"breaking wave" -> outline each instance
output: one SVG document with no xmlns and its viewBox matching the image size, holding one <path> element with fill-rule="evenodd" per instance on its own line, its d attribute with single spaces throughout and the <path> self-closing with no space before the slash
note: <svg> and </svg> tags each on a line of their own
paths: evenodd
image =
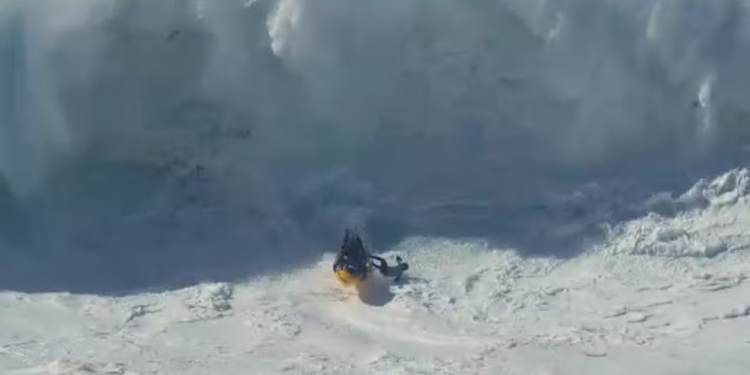
<svg viewBox="0 0 750 375">
<path fill-rule="evenodd" d="M 201 1 L 1 0 L 0 7 L 0 192 L 1 286 L 17 289 L 101 290 L 178 282 L 183 279 L 281 269 L 337 247 L 343 225 L 363 225 L 371 243 L 381 250 L 408 234 L 488 238 L 526 253 L 566 256 L 585 247 L 581 240 L 638 212 L 629 205 L 660 190 L 682 190 L 699 179 L 743 163 L 750 95 L 750 11 L 743 1 L 657 0 L 531 0 L 424 1 L 404 0 L 289 0 Z"/>
</svg>

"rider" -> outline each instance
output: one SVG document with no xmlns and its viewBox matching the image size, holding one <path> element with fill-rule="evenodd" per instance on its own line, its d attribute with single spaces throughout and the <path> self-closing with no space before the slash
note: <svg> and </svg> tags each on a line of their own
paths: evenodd
<svg viewBox="0 0 750 375">
<path fill-rule="evenodd" d="M 383 276 L 396 276 L 396 280 L 400 277 L 400 273 L 408 268 L 408 264 L 403 262 L 401 258 L 397 257 L 398 266 L 394 267 L 390 267 L 384 258 L 370 254 L 366 250 L 361 239 L 358 234 L 354 233 L 347 229 L 344 237 L 341 251 L 336 256 L 333 266 L 333 271 L 335 272 L 343 268 L 361 280 L 365 280 L 370 271 L 370 266 L 377 268 Z M 372 260 L 378 261 L 379 264 L 372 262 Z"/>
</svg>

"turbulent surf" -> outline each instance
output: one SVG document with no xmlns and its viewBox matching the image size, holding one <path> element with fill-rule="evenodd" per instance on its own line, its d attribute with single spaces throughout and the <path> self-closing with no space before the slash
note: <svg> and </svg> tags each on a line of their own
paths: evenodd
<svg viewBox="0 0 750 375">
<path fill-rule="evenodd" d="M 360 0 L 152 1 L 0 1 L 0 161 L 0 208 L 1 284 L 10 289 L 32 291 L 63 290 L 102 292 L 151 286 L 178 285 L 205 278 L 228 279 L 284 270 L 314 261 L 323 252 L 334 251 L 342 227 L 361 224 L 375 251 L 383 251 L 413 234 L 453 238 L 482 238 L 526 253 L 569 257 L 604 237 L 613 226 L 644 213 L 639 204 L 659 191 L 676 191 L 742 164 L 747 136 L 748 56 L 747 9 L 743 2 L 585 1 L 364 1 Z"/>
</svg>

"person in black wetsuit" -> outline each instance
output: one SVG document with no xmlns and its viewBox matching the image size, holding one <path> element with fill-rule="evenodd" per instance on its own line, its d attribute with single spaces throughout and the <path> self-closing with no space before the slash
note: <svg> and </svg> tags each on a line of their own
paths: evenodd
<svg viewBox="0 0 750 375">
<path fill-rule="evenodd" d="M 365 280 L 370 270 L 370 266 L 377 268 L 383 276 L 394 276 L 397 281 L 400 277 L 402 272 L 408 269 L 408 264 L 402 261 L 401 257 L 397 257 L 398 266 L 390 267 L 384 258 L 370 254 L 366 250 L 362 241 L 359 235 L 348 229 L 346 229 L 341 249 L 336 256 L 333 266 L 334 272 L 342 268 L 346 268 L 348 272 L 358 276 L 361 280 Z M 378 262 L 377 265 L 373 260 Z"/>
</svg>

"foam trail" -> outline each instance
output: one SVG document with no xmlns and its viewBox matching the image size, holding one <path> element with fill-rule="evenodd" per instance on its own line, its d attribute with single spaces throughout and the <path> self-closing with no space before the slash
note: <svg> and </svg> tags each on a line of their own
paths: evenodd
<svg viewBox="0 0 750 375">
<path fill-rule="evenodd" d="M 410 234 L 490 237 L 525 252 L 559 252 L 568 245 L 580 251 L 579 239 L 596 226 L 634 215 L 631 202 L 743 162 L 750 81 L 744 67 L 750 66 L 748 8 L 743 2 L 584 0 L 377 1 L 350 0 L 164 1 L 7 1 L 0 2 L 2 21 L 0 107 L 0 173 L 8 186 L 2 197 L 4 226 L 3 239 L 37 271 L 55 274 L 57 287 L 77 289 L 104 273 L 113 284 L 102 289 L 169 283 L 185 278 L 276 271 L 336 246 L 344 225 L 363 226 L 382 248 Z M 4 282 L 23 289 L 22 274 Z"/>
</svg>

